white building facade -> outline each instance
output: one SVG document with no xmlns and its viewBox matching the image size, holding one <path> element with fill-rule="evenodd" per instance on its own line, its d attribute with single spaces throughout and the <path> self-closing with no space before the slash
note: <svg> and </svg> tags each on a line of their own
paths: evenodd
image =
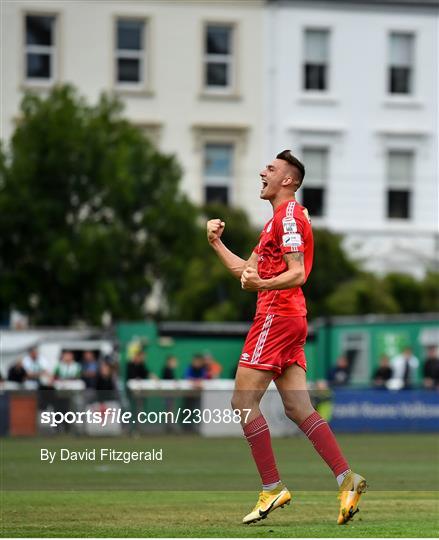
<svg viewBox="0 0 439 540">
<path fill-rule="evenodd" d="M 271 0 L 267 6 L 265 37 L 267 51 L 266 138 L 267 157 L 280 148 L 291 148 L 304 161 L 307 171 L 298 197 L 309 210 L 314 224 L 345 234 L 351 253 L 363 260 L 366 268 L 382 272 L 405 271 L 420 275 L 428 268 L 434 267 L 438 252 L 438 19 L 437 2 L 359 1 L 319 1 Z"/>
<path fill-rule="evenodd" d="M 175 154 L 183 169 L 182 187 L 195 203 L 219 200 L 245 209 L 254 223 L 259 226 L 271 215 L 270 205 L 259 200 L 259 170 L 281 149 L 290 148 L 303 160 L 308 171 L 298 197 L 308 207 L 315 227 L 321 226 L 345 234 L 348 248 L 371 269 L 381 271 L 407 271 L 419 275 L 433 266 L 438 247 L 437 125 L 438 121 L 438 14 L 436 1 L 275 0 L 199 1 L 138 0 L 115 1 L 3 0 L 1 11 L 2 26 L 1 137 L 8 141 L 19 115 L 19 104 L 25 89 L 45 93 L 55 83 L 73 83 L 91 103 L 104 91 L 117 94 L 124 101 L 126 117 L 143 128 L 161 151 Z"/>
<path fill-rule="evenodd" d="M 200 2 L 156 0 L 92 1 L 62 0 L 4 0 L 2 16 L 3 86 L 2 138 L 8 140 L 13 131 L 19 110 L 19 104 L 25 90 L 35 90 L 43 93 L 55 83 L 73 83 L 90 103 L 95 103 L 102 91 L 114 93 L 124 101 L 126 118 L 142 127 L 162 152 L 175 154 L 183 170 L 182 188 L 194 202 L 219 201 L 246 208 L 255 221 L 264 206 L 258 196 L 260 186 L 258 173 L 262 155 L 263 75 L 259 59 L 263 57 L 263 4 L 260 0 Z"/>
</svg>

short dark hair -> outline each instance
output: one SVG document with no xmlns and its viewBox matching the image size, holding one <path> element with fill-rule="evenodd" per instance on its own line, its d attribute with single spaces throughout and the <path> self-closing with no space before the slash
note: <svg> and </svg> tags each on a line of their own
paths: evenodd
<svg viewBox="0 0 439 540">
<path fill-rule="evenodd" d="M 298 176 L 299 184 L 299 188 L 302 183 L 305 176 L 305 168 L 302 162 L 297 158 L 293 155 L 291 151 L 287 149 L 279 153 L 275 158 L 286 161 L 298 170 L 299 174 Z"/>
</svg>

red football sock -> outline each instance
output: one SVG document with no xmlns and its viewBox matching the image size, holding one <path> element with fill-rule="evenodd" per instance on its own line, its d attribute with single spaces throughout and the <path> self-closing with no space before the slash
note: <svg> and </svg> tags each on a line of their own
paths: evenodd
<svg viewBox="0 0 439 540">
<path fill-rule="evenodd" d="M 334 435 L 327 422 L 315 411 L 299 426 L 312 443 L 316 450 L 325 461 L 331 469 L 336 477 L 350 468 L 340 449 Z"/>
<path fill-rule="evenodd" d="M 249 444 L 255 462 L 262 480 L 262 485 L 269 485 L 280 481 L 279 474 L 276 465 L 271 443 L 271 439 L 268 426 L 264 417 L 261 415 L 243 427 L 244 434 Z"/>
</svg>

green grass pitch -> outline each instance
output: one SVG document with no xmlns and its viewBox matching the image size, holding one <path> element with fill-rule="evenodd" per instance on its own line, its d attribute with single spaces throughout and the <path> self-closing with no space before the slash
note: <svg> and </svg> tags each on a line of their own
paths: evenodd
<svg viewBox="0 0 439 540">
<path fill-rule="evenodd" d="M 348 526 L 336 526 L 338 504 L 333 477 L 304 437 L 274 439 L 273 443 L 282 477 L 293 492 L 292 504 L 271 514 L 266 520 L 248 526 L 240 525 L 241 518 L 254 506 L 259 488 L 258 477 L 243 439 L 205 439 L 195 436 L 156 436 L 116 439 L 60 437 L 33 439 L 1 439 L 1 537 L 261 537 L 437 537 L 439 529 L 439 441 L 435 435 L 340 435 L 339 441 L 354 469 L 366 476 L 370 487 L 360 503 L 361 511 Z M 41 447 L 53 450 L 63 448 L 76 449 L 110 447 L 122 450 L 142 450 L 163 447 L 163 463 L 55 463 L 51 465 L 39 461 L 39 451 Z"/>
</svg>

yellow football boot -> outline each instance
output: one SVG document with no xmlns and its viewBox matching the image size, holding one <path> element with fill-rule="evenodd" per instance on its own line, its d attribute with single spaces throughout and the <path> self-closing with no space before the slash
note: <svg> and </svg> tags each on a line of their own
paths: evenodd
<svg viewBox="0 0 439 540">
<path fill-rule="evenodd" d="M 367 487 L 366 480 L 361 476 L 351 471 L 344 479 L 339 489 L 340 509 L 337 522 L 339 525 L 348 523 L 359 510 L 358 505 L 361 495 L 366 491 Z"/>
<path fill-rule="evenodd" d="M 285 486 L 281 483 L 277 487 L 270 491 L 263 491 L 259 494 L 259 498 L 257 503 L 253 510 L 243 518 L 242 524 L 248 524 L 253 523 L 266 518 L 268 514 L 277 508 L 289 504 L 291 500 L 291 494 Z"/>
</svg>

